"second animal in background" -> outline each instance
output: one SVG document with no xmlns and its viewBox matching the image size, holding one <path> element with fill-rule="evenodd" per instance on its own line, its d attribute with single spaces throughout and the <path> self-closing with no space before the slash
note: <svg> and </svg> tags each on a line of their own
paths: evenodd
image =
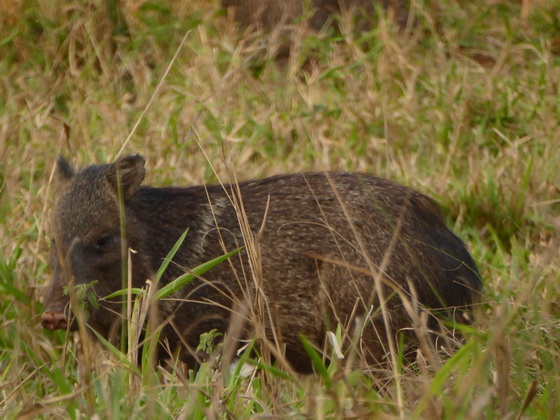
<svg viewBox="0 0 560 420">
<path fill-rule="evenodd" d="M 222 6 L 232 15 L 234 20 L 243 26 L 270 33 L 281 27 L 294 23 L 301 17 L 308 17 L 308 25 L 311 30 L 318 31 L 322 29 L 333 15 L 342 15 L 349 12 L 355 19 L 356 28 L 360 30 L 372 30 L 372 21 L 376 15 L 376 7 L 382 7 L 395 21 L 400 27 L 404 27 L 407 23 L 409 11 L 408 0 L 263 0 L 222 0 Z M 289 50 L 288 41 L 290 30 L 280 31 L 281 43 L 279 50 L 280 55 L 287 54 Z"/>
</svg>

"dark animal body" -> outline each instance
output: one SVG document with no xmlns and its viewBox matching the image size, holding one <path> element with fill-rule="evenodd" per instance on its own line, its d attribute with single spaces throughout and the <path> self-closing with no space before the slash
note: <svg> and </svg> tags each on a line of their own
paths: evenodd
<svg viewBox="0 0 560 420">
<path fill-rule="evenodd" d="M 311 28 L 317 31 L 322 29 L 327 24 L 334 14 L 351 13 L 356 16 L 359 30 L 371 29 L 371 21 L 375 13 L 375 6 L 381 6 L 394 16 L 400 26 L 405 26 L 408 16 L 408 6 L 406 0 L 311 0 L 307 3 L 303 0 L 222 0 L 222 6 L 232 12 L 235 20 L 246 26 L 253 26 L 266 32 L 272 31 L 279 25 L 290 24 L 303 16 L 309 16 L 309 23 Z"/>
<path fill-rule="evenodd" d="M 93 291 L 100 298 L 122 288 L 122 270 L 121 245 L 131 248 L 133 287 L 142 287 L 147 279 L 153 279 L 164 258 L 187 228 L 188 235 L 160 281 L 164 285 L 191 268 L 246 244 L 248 234 L 256 245 L 259 264 L 249 262 L 248 247 L 177 292 L 174 300 L 159 302 L 160 322 L 172 319 L 163 329 L 161 338 L 180 350 L 184 360 L 191 362 L 201 334 L 216 329 L 223 333 L 227 331 L 233 308 L 253 304 L 258 293 L 264 299 L 266 336 L 285 351 L 285 357 L 296 370 L 304 372 L 312 368 L 300 340 L 301 333 L 318 348 L 323 348 L 327 331 L 334 331 L 338 323 L 351 329 L 356 320 L 368 316 L 361 339 L 371 364 L 381 360 L 386 352 L 387 336 L 375 283 L 376 278 L 383 282 L 383 294 L 392 332 L 412 326 L 411 318 L 403 308 L 403 300 L 413 295 L 423 307 L 438 311 L 439 315 L 463 321 L 482 286 L 476 266 L 461 240 L 445 226 L 437 205 L 424 195 L 385 179 L 358 173 L 311 173 L 284 175 L 232 185 L 197 186 L 184 188 L 154 188 L 141 186 L 145 174 L 144 159 L 139 155 L 129 155 L 112 164 L 90 166 L 76 173 L 62 158 L 58 163 L 58 176 L 62 185 L 53 215 L 52 280 L 47 289 L 42 324 L 47 329 L 67 328 L 69 302 L 62 289 L 72 280 L 76 285 L 94 282 Z M 99 309 L 90 308 L 90 324 L 107 337 L 119 321 L 120 304 L 104 302 Z M 120 237 L 120 224 L 117 172 L 121 181 L 126 225 L 126 239 Z M 250 229 L 243 233 L 232 197 L 242 204 Z M 245 335 L 251 338 L 251 326 L 245 323 Z"/>
<path fill-rule="evenodd" d="M 375 6 L 382 6 L 401 29 L 407 25 L 409 13 L 407 0 L 262 0 L 222 0 L 222 6 L 227 9 L 237 23 L 244 27 L 260 31 L 265 34 L 271 35 L 265 44 L 276 49 L 275 53 L 277 57 L 285 57 L 289 55 L 293 38 L 293 24 L 303 22 L 304 33 L 311 31 L 319 31 L 332 22 L 336 22 L 334 15 L 348 15 L 353 18 L 354 28 L 360 31 L 368 31 L 372 29 L 372 23 L 375 19 L 376 13 Z"/>
</svg>

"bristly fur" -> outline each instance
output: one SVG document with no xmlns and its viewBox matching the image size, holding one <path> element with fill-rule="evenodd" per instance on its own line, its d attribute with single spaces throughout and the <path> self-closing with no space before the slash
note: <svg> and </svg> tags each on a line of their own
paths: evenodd
<svg viewBox="0 0 560 420">
<path fill-rule="evenodd" d="M 301 333 L 318 348 L 323 348 L 327 331 L 333 331 L 338 324 L 348 327 L 370 313 L 361 338 L 369 363 L 383 360 L 387 335 L 412 326 L 410 315 L 402 306 L 413 294 L 420 305 L 441 316 L 463 322 L 481 287 L 478 271 L 463 242 L 446 227 L 437 205 L 424 195 L 388 180 L 364 174 L 338 172 L 283 175 L 231 185 L 158 188 L 140 186 L 144 176 L 144 159 L 139 155 L 129 155 L 112 164 L 91 166 L 75 173 L 64 160 L 59 160 L 58 173 L 65 181 L 65 188 L 58 197 L 53 217 L 52 280 L 46 295 L 43 325 L 48 328 L 59 328 L 60 310 L 66 306 L 67 298 L 62 291 L 72 276 L 76 285 L 94 282 L 94 291 L 100 298 L 122 288 L 121 247 L 123 243 L 136 251 L 131 257 L 133 287 L 141 287 L 159 268 L 163 259 L 183 232 L 188 228 L 188 236 L 162 278 L 164 284 L 206 261 L 243 246 L 247 242 L 234 201 L 242 204 L 254 246 L 252 251 L 246 249 L 177 292 L 173 300 L 160 301 L 160 320 L 173 320 L 164 327 L 161 337 L 181 352 L 183 359 L 193 363 L 200 335 L 213 329 L 223 333 L 227 331 L 232 309 L 240 305 L 253 310 L 256 301 L 261 298 L 265 312 L 261 315 L 267 338 L 276 341 L 293 367 L 303 373 L 312 367 L 300 341 Z M 99 309 L 90 308 L 90 324 L 107 336 L 118 320 L 119 304 L 104 303 Z M 118 182 L 122 185 L 126 223 L 126 238 L 120 238 Z M 382 303 L 387 310 L 392 331 L 388 333 L 379 311 Z M 384 302 L 380 302 L 374 286 L 376 279 L 383 282 Z M 248 252 L 258 253 L 260 270 L 250 264 Z M 252 337 L 252 326 L 246 321 L 241 338 Z"/>
</svg>

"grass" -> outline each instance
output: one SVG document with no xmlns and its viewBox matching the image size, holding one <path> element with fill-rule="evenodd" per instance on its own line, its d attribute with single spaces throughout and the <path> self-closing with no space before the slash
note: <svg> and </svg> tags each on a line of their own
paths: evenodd
<svg viewBox="0 0 560 420">
<path fill-rule="evenodd" d="M 366 35 L 314 34 L 303 40 L 290 59 L 277 63 L 249 35 L 241 42 L 230 24 L 217 11 L 217 2 L 123 2 L 117 15 L 114 3 L 92 0 L 87 2 L 7 1 L 0 3 L 0 248 L 0 412 L 6 419 L 57 418 L 338 418 L 555 419 L 560 411 L 560 237 L 560 96 L 560 14 L 554 1 L 535 1 L 528 17 L 523 19 L 519 2 L 502 0 L 462 2 L 450 0 L 414 1 L 416 24 L 401 35 L 385 21 Z M 466 341 L 457 354 L 439 357 L 435 364 L 419 355 L 415 364 L 388 372 L 358 371 L 313 359 L 319 374 L 301 377 L 263 362 L 247 378 L 240 371 L 249 362 L 247 349 L 235 371 L 220 370 L 212 359 L 196 373 L 184 372 L 181 366 L 152 368 L 147 359 L 134 368 L 97 344 L 40 328 L 41 292 L 48 278 L 49 212 L 57 189 L 50 179 L 57 154 L 62 153 L 78 165 L 111 161 L 125 144 L 125 152 L 141 152 L 147 159 L 149 185 L 183 185 L 263 177 L 277 173 L 330 169 L 365 171 L 397 180 L 439 200 L 453 229 L 467 242 L 483 275 L 488 296 L 473 327 L 465 331 Z"/>
</svg>

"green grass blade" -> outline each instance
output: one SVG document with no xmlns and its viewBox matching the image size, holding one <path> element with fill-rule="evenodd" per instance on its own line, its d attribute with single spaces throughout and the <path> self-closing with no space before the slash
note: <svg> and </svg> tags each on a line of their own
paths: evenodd
<svg viewBox="0 0 560 420">
<path fill-rule="evenodd" d="M 114 355 L 119 361 L 119 363 L 123 364 L 137 374 L 140 375 L 139 370 L 129 362 L 124 354 L 116 347 L 107 340 L 100 334 L 94 329 L 88 325 L 89 328 L 99 340 L 102 343 L 104 347 L 108 349 L 110 353 Z"/>
<path fill-rule="evenodd" d="M 316 371 L 323 379 L 327 387 L 330 388 L 332 384 L 332 381 L 329 375 L 327 368 L 324 363 L 320 355 L 311 344 L 304 335 L 299 335 L 304 349 L 310 358 L 313 365 Z"/>
<path fill-rule="evenodd" d="M 128 294 L 128 290 L 126 289 L 122 289 L 120 290 L 112 293 L 104 297 L 103 300 L 108 300 L 117 297 L 124 296 Z M 132 295 L 142 295 L 145 291 L 144 289 L 138 288 L 131 288 L 130 291 Z"/>
<path fill-rule="evenodd" d="M 180 247 L 184 241 L 187 235 L 189 229 L 187 228 L 183 234 L 180 237 L 164 259 L 156 275 L 156 286 L 160 280 L 167 268 L 169 264 L 172 260 Z"/>
<path fill-rule="evenodd" d="M 296 380 L 289 375 L 283 371 L 273 366 L 268 365 L 256 360 L 249 358 L 248 357 L 247 362 L 255 366 L 260 369 L 264 370 L 279 378 L 287 380 L 294 382 L 296 382 Z"/>
<path fill-rule="evenodd" d="M 156 301 L 169 296 L 190 282 L 197 277 L 205 273 L 211 269 L 239 252 L 243 248 L 239 248 L 235 250 L 206 262 L 196 267 L 188 273 L 183 274 L 165 286 L 158 290 L 153 299 Z"/>
</svg>

